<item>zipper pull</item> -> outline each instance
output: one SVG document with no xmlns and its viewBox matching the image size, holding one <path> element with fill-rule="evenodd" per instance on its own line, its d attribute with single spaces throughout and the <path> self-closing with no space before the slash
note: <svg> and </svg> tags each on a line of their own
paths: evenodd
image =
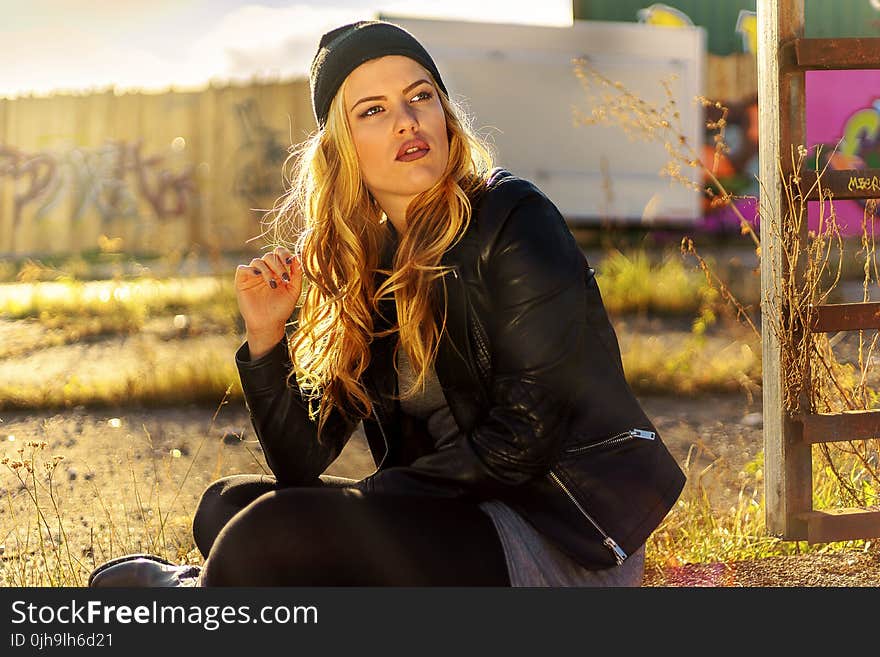
<svg viewBox="0 0 880 657">
<path fill-rule="evenodd" d="M 634 437 L 641 438 L 649 440 L 654 440 L 656 436 L 655 432 L 636 429 L 630 429 L 630 435 Z"/>
<path fill-rule="evenodd" d="M 606 537 L 603 544 L 610 549 L 613 553 L 616 559 L 617 565 L 621 565 L 625 560 L 627 558 L 627 554 L 620 547 L 611 537 Z"/>
</svg>

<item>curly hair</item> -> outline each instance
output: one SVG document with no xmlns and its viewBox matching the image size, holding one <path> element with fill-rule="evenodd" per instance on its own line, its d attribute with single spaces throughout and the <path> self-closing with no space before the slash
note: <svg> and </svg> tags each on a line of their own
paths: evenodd
<svg viewBox="0 0 880 657">
<path fill-rule="evenodd" d="M 399 333 L 396 350 L 403 347 L 417 376 L 412 386 L 399 394 L 401 398 L 411 397 L 424 388 L 427 375 L 433 365 L 445 321 L 445 282 L 441 280 L 442 300 L 433 283 L 447 272 L 440 264 L 442 255 L 461 238 L 471 221 L 471 201 L 484 187 L 494 161 L 489 145 L 473 132 L 468 115 L 440 89 L 433 79 L 446 119 L 449 154 L 447 167 L 435 185 L 416 196 L 406 210 L 407 230 L 401 237 L 391 271 L 380 269 L 380 256 L 390 234 L 381 209 L 362 181 L 357 155 L 343 103 L 345 82 L 333 99 L 325 127 L 316 131 L 292 150 L 284 165 L 293 164 L 293 174 L 285 180 L 290 187 L 269 212 L 268 228 L 273 244 L 286 244 L 301 257 L 304 290 L 295 328 L 288 342 L 293 367 L 291 374 L 308 404 L 311 419 L 318 419 L 318 436 L 333 406 L 353 420 L 369 417 L 373 406 L 360 380 L 370 361 L 369 343 L 375 338 Z M 379 302 L 393 296 L 397 305 L 397 323 L 386 331 L 374 331 L 373 315 L 379 312 Z M 440 303 L 441 326 L 434 319 L 434 304 Z M 388 276 L 377 288 L 378 274 Z"/>
</svg>

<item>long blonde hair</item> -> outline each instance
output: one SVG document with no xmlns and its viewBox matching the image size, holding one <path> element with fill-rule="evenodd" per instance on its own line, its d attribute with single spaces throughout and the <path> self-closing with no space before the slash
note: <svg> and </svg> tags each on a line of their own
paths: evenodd
<svg viewBox="0 0 880 657">
<path fill-rule="evenodd" d="M 434 84 L 446 118 L 450 154 L 446 170 L 435 185 L 414 198 L 407 209 L 407 230 L 400 240 L 391 271 L 380 269 L 380 256 L 389 236 L 389 228 L 379 223 L 383 213 L 361 179 L 356 151 L 342 100 L 345 86 L 344 82 L 332 101 L 325 126 L 292 150 L 285 164 L 294 163 L 289 189 L 270 212 L 269 228 L 274 244 L 293 244 L 293 251 L 301 256 L 305 288 L 296 328 L 288 343 L 296 382 L 309 405 L 312 420 L 317 416 L 319 436 L 331 408 L 335 406 L 351 419 L 366 418 L 373 408 L 360 379 L 370 362 L 369 344 L 375 338 L 399 332 L 398 348 L 403 347 L 417 376 L 412 386 L 399 394 L 402 399 L 421 391 L 434 360 L 443 328 L 434 320 L 433 282 L 446 273 L 439 263 L 444 252 L 459 240 L 469 225 L 472 199 L 484 186 L 494 161 L 489 146 L 472 132 L 468 115 Z M 379 312 L 379 301 L 393 295 L 397 302 L 397 324 L 385 331 L 374 331 L 373 315 Z M 376 274 L 390 274 L 377 290 Z"/>
</svg>

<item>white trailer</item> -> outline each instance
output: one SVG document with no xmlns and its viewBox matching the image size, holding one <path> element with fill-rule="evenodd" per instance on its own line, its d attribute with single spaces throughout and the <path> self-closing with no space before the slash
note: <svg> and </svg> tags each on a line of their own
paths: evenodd
<svg viewBox="0 0 880 657">
<path fill-rule="evenodd" d="M 474 127 L 494 141 L 498 164 L 534 182 L 552 198 L 570 223 L 584 225 L 603 223 L 688 225 L 701 216 L 700 193 L 660 175 L 669 158 L 663 144 L 631 140 L 619 127 L 575 125 L 575 107 L 589 116 L 591 108 L 573 64 L 574 58 L 584 57 L 604 76 L 623 85 L 643 99 L 659 106 L 667 99 L 661 80 L 671 80 L 671 89 L 681 115 L 681 131 L 698 153 L 704 139 L 703 108 L 695 99 L 703 93 L 707 35 L 702 27 L 676 28 L 625 22 L 573 21 L 573 25 L 562 27 L 420 19 L 385 14 L 381 16 L 411 31 L 430 51 L 453 97 L 461 102 L 474 118 Z M 682 173 L 699 183 L 697 169 L 684 167 Z"/>
</svg>

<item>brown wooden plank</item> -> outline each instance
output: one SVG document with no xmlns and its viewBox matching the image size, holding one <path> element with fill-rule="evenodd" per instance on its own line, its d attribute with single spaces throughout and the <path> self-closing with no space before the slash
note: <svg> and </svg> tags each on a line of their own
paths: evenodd
<svg viewBox="0 0 880 657">
<path fill-rule="evenodd" d="M 813 444 L 849 441 L 854 440 L 865 440 L 880 437 L 880 410 L 850 411 L 842 413 L 835 413 L 807 414 L 795 417 L 803 424 L 802 442 Z"/>
<path fill-rule="evenodd" d="M 795 59 L 798 67 L 802 69 L 813 70 L 880 69 L 880 38 L 799 38 L 794 41 Z"/>
<path fill-rule="evenodd" d="M 812 543 L 824 543 L 848 540 L 865 539 L 880 537 L 880 509 L 875 508 L 848 508 L 817 510 L 797 514 L 797 518 L 805 523 L 807 528 L 807 542 Z"/>
<path fill-rule="evenodd" d="M 818 172 L 814 171 L 805 171 L 801 173 L 800 189 L 805 193 L 808 200 L 820 200 L 820 191 L 826 198 L 829 191 L 833 194 L 833 199 L 855 199 L 880 198 L 880 169 L 835 170 L 827 169 L 821 174 L 821 186 L 816 184 Z"/>
<path fill-rule="evenodd" d="M 815 333 L 824 333 L 842 331 L 880 329 L 880 302 L 857 302 L 855 303 L 826 304 L 811 306 L 810 313 L 810 328 Z"/>
<path fill-rule="evenodd" d="M 803 0 L 761 0 L 757 4 L 758 28 L 757 80 L 758 84 L 760 187 L 760 209 L 763 225 L 772 225 L 774 219 L 788 216 L 782 166 L 791 161 L 791 144 L 804 144 L 804 73 L 796 71 L 786 75 L 782 71 L 796 59 L 792 50 L 784 50 L 783 45 L 804 36 L 804 15 Z M 791 421 L 784 407 L 784 374 L 782 364 L 782 346 L 774 328 L 779 318 L 762 312 L 762 366 L 765 517 L 767 534 L 790 540 L 800 540 L 805 530 L 794 518 L 794 513 L 811 510 L 811 446 L 800 440 L 801 423 Z M 786 263 L 782 255 L 789 246 L 782 244 L 782 236 L 788 232 L 778 228 L 761 235 L 761 289 L 762 307 L 775 306 L 772 300 L 781 298 L 781 283 L 787 276 Z M 806 239 L 806 221 L 802 233 Z"/>
</svg>

